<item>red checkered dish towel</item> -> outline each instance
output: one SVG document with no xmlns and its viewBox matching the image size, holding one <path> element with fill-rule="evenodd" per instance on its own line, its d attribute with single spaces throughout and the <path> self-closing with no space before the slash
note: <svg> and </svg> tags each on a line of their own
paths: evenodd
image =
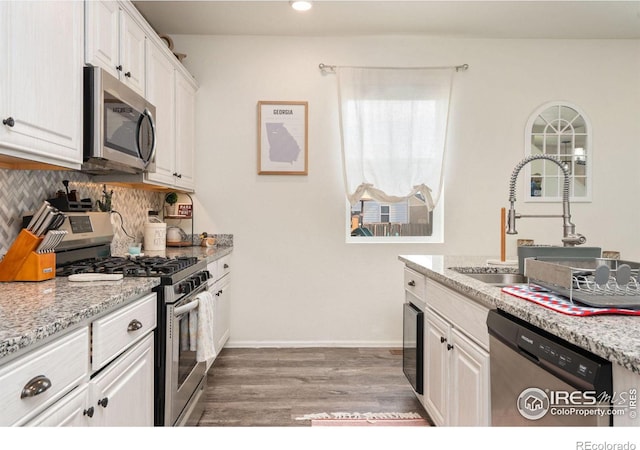
<svg viewBox="0 0 640 450">
<path fill-rule="evenodd" d="M 640 310 L 636 310 L 616 308 L 597 308 L 571 303 L 568 298 L 555 295 L 550 293 L 545 289 L 533 284 L 523 284 L 504 287 L 501 290 L 506 293 L 535 303 L 539 305 L 564 314 L 575 316 L 586 316 L 608 314 L 635 315 L 640 315 Z"/>
</svg>

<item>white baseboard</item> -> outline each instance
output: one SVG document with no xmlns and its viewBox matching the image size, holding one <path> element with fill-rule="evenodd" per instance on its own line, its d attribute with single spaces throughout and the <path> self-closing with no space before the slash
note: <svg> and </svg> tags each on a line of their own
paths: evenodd
<svg viewBox="0 0 640 450">
<path fill-rule="evenodd" d="M 230 339 L 224 347 L 231 348 L 329 348 L 333 347 L 346 348 L 402 348 L 402 341 L 250 341 L 234 340 Z"/>
</svg>

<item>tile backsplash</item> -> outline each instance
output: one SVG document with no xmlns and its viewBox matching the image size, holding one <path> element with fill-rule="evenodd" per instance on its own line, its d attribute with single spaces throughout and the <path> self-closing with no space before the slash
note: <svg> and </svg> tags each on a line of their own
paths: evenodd
<svg viewBox="0 0 640 450">
<path fill-rule="evenodd" d="M 4 255 L 22 228 L 22 216 L 30 214 L 40 206 L 44 200 L 55 197 L 57 190 L 65 190 L 62 180 L 69 180 L 69 190 L 76 190 L 79 199 L 90 198 L 94 205 L 94 210 L 98 210 L 95 202 L 102 199 L 103 184 L 92 182 L 90 176 L 75 171 L 13 170 L 0 169 L 0 188 L 3 192 L 0 203 L 0 255 Z M 114 224 L 114 238 L 111 252 L 116 253 L 131 241 L 127 233 L 142 242 L 143 231 L 149 210 L 160 210 L 164 202 L 164 195 L 156 192 L 107 185 L 107 191 L 113 191 L 112 209 L 120 213 L 122 221 L 117 213 L 111 217 Z"/>
</svg>

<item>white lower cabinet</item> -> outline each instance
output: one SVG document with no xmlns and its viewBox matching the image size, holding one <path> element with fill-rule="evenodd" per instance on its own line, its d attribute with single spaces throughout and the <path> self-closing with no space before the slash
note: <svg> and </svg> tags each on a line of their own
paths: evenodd
<svg viewBox="0 0 640 450">
<path fill-rule="evenodd" d="M 4 405 L 0 410 L 0 426 L 15 425 L 42 426 L 154 426 L 154 330 L 156 326 L 156 293 L 150 293 L 87 324 L 10 363 L 0 367 L 0 403 Z"/>
<path fill-rule="evenodd" d="M 153 335 L 150 334 L 138 344 L 126 352 L 88 383 L 80 386 L 29 423 L 28 426 L 153 426 L 153 407 L 154 395 L 153 380 Z"/>
<path fill-rule="evenodd" d="M 214 301 L 214 319 L 213 330 L 215 346 L 218 355 L 228 340 L 230 335 L 230 309 L 231 311 L 230 274 L 231 268 L 230 263 L 231 255 L 226 255 L 220 259 L 210 262 L 207 267 L 212 277 L 209 281 L 209 292 L 213 295 Z M 215 359 L 215 357 L 207 362 L 207 371 L 211 366 Z"/>
<path fill-rule="evenodd" d="M 489 363 L 488 345 L 483 345 L 489 339 L 476 328 L 477 321 L 485 322 L 488 311 L 457 293 L 431 280 L 427 280 L 424 358 L 424 392 L 423 401 L 425 408 L 436 425 L 445 426 L 489 426 L 491 421 Z M 439 305 L 447 305 L 444 312 L 435 308 Z"/>
<path fill-rule="evenodd" d="M 149 335 L 91 380 L 91 396 L 94 400 L 92 404 L 95 409 L 92 426 L 153 426 L 154 422 L 153 408 L 154 400 L 154 381 L 153 333 Z"/>
</svg>

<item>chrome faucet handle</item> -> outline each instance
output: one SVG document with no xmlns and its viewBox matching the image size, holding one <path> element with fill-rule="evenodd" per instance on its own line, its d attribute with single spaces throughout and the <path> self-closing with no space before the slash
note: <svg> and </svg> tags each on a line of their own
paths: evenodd
<svg viewBox="0 0 640 450">
<path fill-rule="evenodd" d="M 507 227 L 506 234 L 514 235 L 512 234 L 518 234 L 516 228 L 516 221 L 517 215 L 514 207 L 511 203 L 511 207 L 508 212 L 507 225 Z"/>
<path fill-rule="evenodd" d="M 563 242 L 565 246 L 571 246 L 580 245 L 586 243 L 587 240 L 586 237 L 580 234 L 573 234 L 562 238 L 562 242 Z"/>
</svg>

